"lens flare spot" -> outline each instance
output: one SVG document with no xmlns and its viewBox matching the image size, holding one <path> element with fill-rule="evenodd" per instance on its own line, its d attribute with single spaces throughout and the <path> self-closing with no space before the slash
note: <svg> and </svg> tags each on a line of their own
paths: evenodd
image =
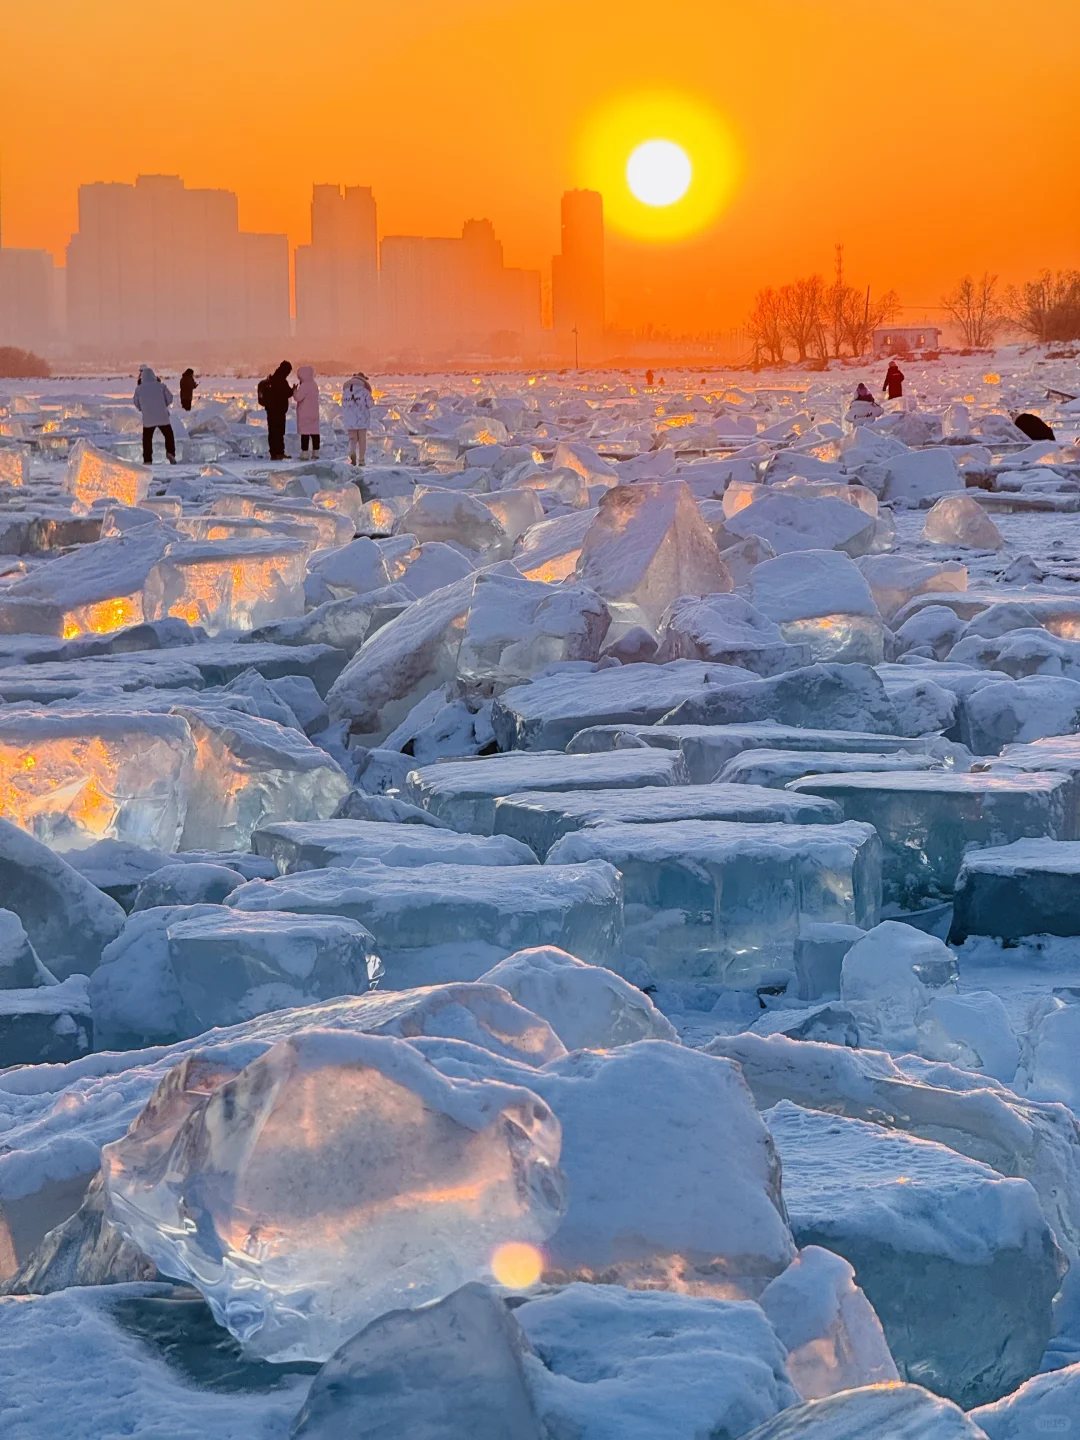
<svg viewBox="0 0 1080 1440">
<path fill-rule="evenodd" d="M 538 1282 L 543 1271 L 544 1259 L 541 1251 L 533 1245 L 523 1242 L 508 1242 L 496 1247 L 491 1260 L 491 1271 L 497 1283 L 511 1289 L 529 1288 Z"/>
</svg>

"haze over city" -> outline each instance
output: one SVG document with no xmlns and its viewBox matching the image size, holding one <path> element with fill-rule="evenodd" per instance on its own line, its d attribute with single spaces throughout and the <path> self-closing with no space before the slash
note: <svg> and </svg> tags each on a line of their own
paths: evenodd
<svg viewBox="0 0 1080 1440">
<path fill-rule="evenodd" d="M 546 289 L 559 238 L 559 198 L 579 186 L 603 192 L 607 215 L 607 320 L 622 330 L 653 326 L 688 334 L 739 327 L 758 287 L 832 267 L 833 245 L 842 240 L 850 271 L 926 318 L 957 275 L 989 268 L 1008 281 L 1072 263 L 1080 207 L 1075 186 L 1047 196 L 1044 181 L 1078 138 L 1072 82 L 1080 15 L 1071 0 L 1044 0 L 1038 12 L 1039 84 L 1025 82 L 1018 6 L 999 0 L 924 0 L 863 15 L 835 0 L 747 5 L 518 3 L 466 0 L 451 7 L 425 0 L 308 19 L 292 4 L 269 0 L 256 11 L 224 5 L 206 23 L 118 0 L 95 7 L 64 0 L 47 10 L 11 6 L 4 23 L 7 54 L 44 58 L 10 67 L 0 91 L 4 245 L 49 250 L 60 264 L 77 223 L 77 187 L 95 181 L 132 183 L 139 174 L 179 174 L 188 186 L 235 191 L 242 230 L 288 235 L 290 249 L 308 242 L 311 184 L 336 181 L 373 188 L 381 235 L 457 236 L 466 220 L 490 218 L 511 267 L 540 272 Z M 694 168 L 694 186 L 674 228 L 627 195 L 625 165 L 635 146 L 658 135 L 682 144 Z"/>
</svg>

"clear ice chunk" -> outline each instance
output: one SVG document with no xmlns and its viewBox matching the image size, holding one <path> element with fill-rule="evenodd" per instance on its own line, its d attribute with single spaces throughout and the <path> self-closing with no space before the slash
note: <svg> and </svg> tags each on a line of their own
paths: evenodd
<svg viewBox="0 0 1080 1440">
<path fill-rule="evenodd" d="M 761 676 L 768 676 L 809 664 L 811 660 L 810 646 L 790 645 L 783 639 L 779 627 L 742 597 L 730 594 L 703 597 L 685 596 L 673 603 L 661 621 L 658 659 L 661 663 L 681 658 L 742 667 Z"/>
<path fill-rule="evenodd" d="M 715 541 L 685 481 L 653 482 L 614 486 L 603 495 L 595 521 L 584 536 L 577 571 L 580 580 L 606 599 L 637 603 L 655 628 L 668 606 L 680 596 L 708 594 L 732 589 L 732 579 L 719 555 Z"/>
<path fill-rule="evenodd" d="M 627 953 L 639 956 L 658 978 L 749 983 L 779 971 L 792 972 L 795 940 L 804 920 L 830 921 L 867 926 L 876 922 L 880 896 L 880 845 L 871 826 L 859 824 L 809 825 L 748 824 L 687 820 L 648 825 L 612 823 L 564 836 L 550 850 L 544 869 L 605 859 L 621 873 L 624 885 Z"/>
<path fill-rule="evenodd" d="M 659 1039 L 679 1043 L 676 1030 L 647 995 L 608 969 L 584 963 L 558 947 L 547 946 L 517 951 L 480 977 L 481 983 L 496 985 L 507 991 L 518 1004 L 547 1020 L 568 1050 L 607 1049 L 645 1039 Z"/>
<path fill-rule="evenodd" d="M 411 866 L 435 863 L 479 865 L 518 865 L 534 863 L 534 855 L 527 845 L 506 836 L 479 836 L 421 825 L 376 821 L 335 819 L 323 822 L 283 821 L 260 827 L 252 835 L 252 851 L 273 860 L 280 874 L 336 867 L 348 867 L 358 860 L 376 860 L 391 866 Z"/>
<path fill-rule="evenodd" d="M 787 1409 L 775 1418 L 746 1435 L 743 1440 L 866 1440 L 870 1436 L 887 1436 L 889 1440 L 986 1440 L 985 1433 L 952 1402 L 938 1398 L 920 1385 L 906 1384 L 861 1387 Z"/>
<path fill-rule="evenodd" d="M 524 842 L 542 859 L 564 835 L 613 823 L 651 824 L 693 819 L 744 823 L 828 824 L 841 819 L 839 808 L 827 803 L 821 807 L 799 804 L 805 799 L 752 786 L 717 784 L 698 786 L 645 787 L 629 790 L 583 790 L 572 793 L 513 793 L 496 800 L 494 833 Z"/>
<path fill-rule="evenodd" d="M 348 915 L 371 930 L 386 967 L 385 985 L 394 988 L 475 979 L 517 949 L 554 944 L 593 964 L 609 965 L 622 940 L 622 887 L 616 870 L 604 863 L 550 866 L 481 866 L 433 864 L 402 868 L 360 861 L 351 868 L 308 871 L 270 881 L 251 881 L 231 894 L 227 904 L 241 911 L 287 910 L 300 914 Z"/>
<path fill-rule="evenodd" d="M 214 636 L 224 633 L 250 631 L 272 622 L 302 616 L 304 609 L 303 587 L 308 549 L 299 540 L 262 540 L 173 543 L 147 577 L 143 603 L 144 615 L 148 620 L 176 616 Z"/>
<path fill-rule="evenodd" d="M 196 746 L 195 777 L 179 848 L 185 850 L 237 851 L 250 849 L 252 833 L 262 825 L 280 819 L 327 820 L 350 791 L 348 779 L 335 761 L 300 732 L 231 708 L 177 707 L 189 724 Z"/>
<path fill-rule="evenodd" d="M 1008 1178 L 947 1148 L 862 1121 L 805 1109 L 783 1100 L 765 1115 L 783 1163 L 785 1199 L 797 1244 L 824 1246 L 848 1259 L 880 1320 L 900 1374 L 967 1408 L 1001 1398 L 1035 1370 L 1053 1332 L 1052 1303 L 1067 1266 L 1028 1181 Z"/>
<path fill-rule="evenodd" d="M 125 1137 L 106 1147 L 101 1158 L 111 1222 L 165 1272 L 196 1286 L 249 1354 L 276 1361 L 325 1359 L 366 1324 L 395 1309 L 418 1306 L 489 1273 L 494 1250 L 503 1242 L 543 1243 L 558 1225 L 564 1210 L 559 1123 L 546 1104 L 531 1090 L 490 1080 L 457 1080 L 442 1075 L 405 1040 L 310 1029 L 279 1043 L 238 1072 L 204 1075 L 196 1059 L 171 1072 Z"/>
<path fill-rule="evenodd" d="M 0 814 L 57 851 L 83 848 L 105 838 L 166 852 L 176 850 L 184 823 L 194 775 L 195 745 L 185 718 L 161 714 L 41 713 L 8 709 L 0 718 Z"/>
<path fill-rule="evenodd" d="M 993 551 L 1003 548 L 1005 541 L 1000 531 L 983 507 L 968 494 L 942 497 L 929 510 L 922 532 L 922 539 L 929 543 Z"/>
<path fill-rule="evenodd" d="M 339 1440 L 343 1433 L 360 1440 L 395 1434 L 414 1440 L 454 1440 L 466 1434 L 477 1440 L 547 1440 L 548 1431 L 538 1420 L 524 1367 L 531 1348 L 514 1314 L 492 1289 L 473 1281 L 441 1299 L 417 1308 L 395 1310 L 376 1319 L 345 1343 L 327 1360 L 316 1377 L 291 1432 L 292 1440 Z"/>
<path fill-rule="evenodd" d="M 579 730 L 602 724 L 654 725 L 680 703 L 713 687 L 739 683 L 748 673 L 733 666 L 707 664 L 689 660 L 678 660 L 665 664 L 628 664 L 602 669 L 590 674 L 560 673 L 540 677 L 528 685 L 515 687 L 496 697 L 491 720 L 501 750 L 564 750 Z"/>
<path fill-rule="evenodd" d="M 111 499 L 129 506 L 137 506 L 146 498 L 151 478 L 149 467 L 122 460 L 115 455 L 84 440 L 76 445 L 69 458 L 64 478 L 64 489 L 88 508 L 101 499 Z"/>
<path fill-rule="evenodd" d="M 514 752 L 466 761 L 447 761 L 410 771 L 404 792 L 410 801 L 458 830 L 481 835 L 494 834 L 497 802 L 501 797 L 522 792 L 558 792 L 676 786 L 683 786 L 688 778 L 684 762 L 678 753 L 649 750 L 633 752 L 622 751 L 584 756 L 549 753 Z"/>
<path fill-rule="evenodd" d="M 547 585 L 497 574 L 478 575 L 458 661 L 458 674 L 466 683 L 490 688 L 516 685 L 549 666 L 566 661 L 597 661 L 609 622 L 607 607 L 594 592 L 578 584 Z"/>
<path fill-rule="evenodd" d="M 466 620 L 471 605 L 474 582 L 471 574 L 424 597 L 367 638 L 326 695 L 332 722 L 347 721 L 353 734 L 369 747 L 378 746 L 428 693 L 454 679 Z"/>
<path fill-rule="evenodd" d="M 789 783 L 792 790 L 832 798 L 840 804 L 846 819 L 875 825 L 883 843 L 884 900 L 910 910 L 951 897 L 967 846 L 1001 846 L 1026 837 L 1069 838 L 1071 780 L 1060 772 L 1036 772 L 1020 774 L 958 773 L 955 769 L 917 773 L 882 772 L 808 776 Z"/>
<path fill-rule="evenodd" d="M 120 905 L 95 887 L 53 851 L 10 822 L 0 818 L 0 889 L 7 909 L 17 914 L 40 960 L 57 979 L 63 980 L 74 974 L 89 974 L 99 965 L 103 948 L 119 934 L 126 916 Z"/>
<path fill-rule="evenodd" d="M 813 1400 L 861 1386 L 895 1383 L 900 1378 L 880 1322 L 863 1290 L 856 1285 L 853 1267 L 841 1257 L 817 1245 L 803 1248 L 790 1267 L 766 1287 L 759 1302 L 787 1352 L 785 1367 L 802 1400 Z"/>
<path fill-rule="evenodd" d="M 777 624 L 787 643 L 808 645 L 814 661 L 875 664 L 883 660 L 884 634 L 881 618 L 868 584 L 857 565 L 848 556 L 833 550 L 809 549 L 762 562 L 750 574 L 750 597 L 755 607 Z"/>
</svg>

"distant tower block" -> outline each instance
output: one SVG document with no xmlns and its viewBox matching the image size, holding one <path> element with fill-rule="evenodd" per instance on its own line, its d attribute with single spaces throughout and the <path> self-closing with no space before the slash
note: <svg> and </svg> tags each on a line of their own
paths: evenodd
<svg viewBox="0 0 1080 1440">
<path fill-rule="evenodd" d="M 603 198 L 597 191 L 573 190 L 563 195 L 561 210 L 561 253 L 552 259 L 552 295 L 554 327 L 561 349 L 570 349 L 574 331 L 582 344 L 592 342 L 595 354 L 595 344 L 603 334 L 605 325 L 605 272 Z"/>
<path fill-rule="evenodd" d="M 311 244 L 296 248 L 296 294 L 298 336 L 308 343 L 337 345 L 354 349 L 372 344 L 378 315 L 378 255 L 376 203 L 371 188 L 320 184 L 314 185 L 311 212 Z"/>
</svg>

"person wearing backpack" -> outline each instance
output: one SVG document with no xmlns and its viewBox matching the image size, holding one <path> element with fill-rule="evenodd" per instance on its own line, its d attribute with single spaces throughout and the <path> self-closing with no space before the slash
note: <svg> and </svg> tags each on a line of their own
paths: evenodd
<svg viewBox="0 0 1080 1440">
<path fill-rule="evenodd" d="M 289 404 L 296 388 L 290 384 L 288 378 L 292 370 L 291 362 L 283 361 L 273 373 L 259 382 L 257 394 L 258 404 L 266 411 L 270 460 L 281 461 L 285 459 L 285 430 Z"/>
<path fill-rule="evenodd" d="M 143 365 L 140 369 L 138 383 L 133 396 L 133 403 L 141 414 L 143 427 L 142 434 L 143 462 L 148 465 L 153 463 L 153 440 L 155 429 L 160 429 L 165 440 L 167 461 L 171 464 L 176 464 L 175 447 L 175 438 L 170 416 L 170 408 L 173 397 L 167 386 L 159 380 L 151 367 Z"/>
<path fill-rule="evenodd" d="M 343 418 L 349 441 L 349 460 L 351 464 L 362 467 L 365 463 L 367 438 L 370 426 L 373 398 L 369 379 L 361 372 L 357 372 L 344 384 L 342 399 Z"/>
</svg>

